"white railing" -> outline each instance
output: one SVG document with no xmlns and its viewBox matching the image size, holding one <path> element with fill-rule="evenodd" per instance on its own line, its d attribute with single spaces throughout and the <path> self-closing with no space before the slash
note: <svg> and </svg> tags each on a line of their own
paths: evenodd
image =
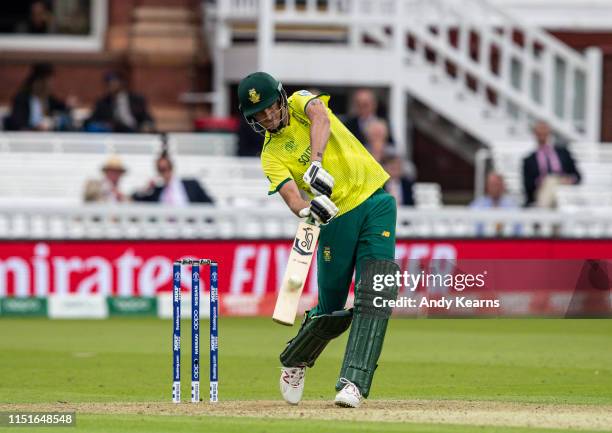
<svg viewBox="0 0 612 433">
<path fill-rule="evenodd" d="M 88 133 L 66 132 L 0 132 L 0 154 L 5 152 L 76 153 L 108 154 L 113 153 L 124 155 L 155 155 L 159 154 L 165 139 L 171 155 L 209 155 L 226 156 L 235 154 L 237 138 L 236 134 L 218 133 L 170 133 L 165 135 L 159 134 Z"/>
<path fill-rule="evenodd" d="M 601 83 L 601 56 L 598 49 L 590 49 L 583 55 L 571 49 L 547 33 L 539 29 L 528 27 L 507 13 L 483 0 L 465 0 L 461 2 L 445 0 L 428 0 L 419 3 L 419 8 L 411 12 L 422 19 L 409 23 L 404 27 L 414 40 L 412 50 L 418 61 L 435 65 L 439 74 L 453 80 L 465 92 L 473 95 L 492 110 L 491 116 L 500 115 L 512 117 L 523 129 L 535 118 L 546 120 L 560 133 L 570 140 L 586 139 L 599 140 L 599 98 Z"/>
<path fill-rule="evenodd" d="M 244 209 L 231 207 L 195 206 L 184 208 L 170 208 L 153 205 L 100 206 L 0 205 L 0 239 L 239 239 L 266 239 L 275 238 L 290 239 L 294 236 L 298 220 L 285 207 Z M 397 236 L 401 238 L 545 237 L 612 238 L 612 208 L 602 209 L 581 210 L 575 213 L 565 213 L 537 210 L 503 210 L 477 211 L 464 208 L 446 208 L 432 210 L 398 209 Z"/>
<path fill-rule="evenodd" d="M 266 65 L 269 54 L 287 33 L 303 31 L 300 27 L 309 26 L 313 42 L 317 40 L 317 31 L 336 31 L 332 40 L 362 56 L 366 48 L 377 48 L 377 55 L 388 52 L 397 70 L 391 71 L 395 80 L 404 80 L 404 66 L 418 66 L 455 84 L 455 91 L 477 99 L 490 120 L 513 118 L 514 128 L 524 133 L 534 118 L 547 120 L 559 134 L 570 140 L 599 140 L 600 123 L 601 55 L 598 49 L 587 49 L 584 55 L 571 49 L 544 31 L 527 25 L 501 9 L 483 0 L 337 0 L 319 1 L 230 0 L 217 2 L 216 8 L 210 7 L 208 12 L 223 35 L 222 49 L 231 44 L 233 32 L 245 31 L 236 24 L 253 24 L 251 30 L 258 45 L 258 66 Z M 379 82 L 390 73 L 381 69 L 381 75 L 372 77 L 372 83 Z"/>
</svg>

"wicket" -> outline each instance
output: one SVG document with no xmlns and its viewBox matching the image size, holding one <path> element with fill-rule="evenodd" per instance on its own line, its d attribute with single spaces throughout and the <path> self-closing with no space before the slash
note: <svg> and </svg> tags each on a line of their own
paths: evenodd
<svg viewBox="0 0 612 433">
<path fill-rule="evenodd" d="M 192 312 L 191 319 L 192 330 L 191 385 L 191 401 L 197 404 L 200 400 L 200 319 L 199 315 L 200 307 L 200 265 L 206 265 L 210 266 L 210 337 L 210 402 L 218 402 L 218 263 L 209 259 L 182 259 L 174 262 L 173 269 L 173 376 L 172 402 L 180 404 L 181 398 L 180 358 L 181 340 L 181 265 L 192 265 L 191 280 L 191 308 Z"/>
</svg>

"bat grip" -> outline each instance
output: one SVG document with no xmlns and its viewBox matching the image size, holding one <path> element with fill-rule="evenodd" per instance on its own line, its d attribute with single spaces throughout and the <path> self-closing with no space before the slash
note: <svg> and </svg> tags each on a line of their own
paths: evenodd
<svg viewBox="0 0 612 433">
<path fill-rule="evenodd" d="M 312 216 L 308 216 L 305 220 L 306 223 L 318 227 L 320 226 L 320 222 L 319 224 Z"/>
</svg>

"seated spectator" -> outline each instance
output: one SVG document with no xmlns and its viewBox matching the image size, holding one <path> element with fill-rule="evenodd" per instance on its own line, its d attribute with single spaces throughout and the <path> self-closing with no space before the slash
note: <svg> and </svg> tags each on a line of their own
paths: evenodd
<svg viewBox="0 0 612 433">
<path fill-rule="evenodd" d="M 51 79 L 53 75 L 53 67 L 47 63 L 40 63 L 33 66 L 28 76 L 13 100 L 11 115 L 6 119 L 6 130 L 25 130 L 36 131 L 65 130 L 70 129 L 72 123 L 69 106 L 51 93 Z"/>
<path fill-rule="evenodd" d="M 133 201 L 152 202 L 156 202 L 163 203 L 174 206 L 185 206 L 191 203 L 213 203 L 213 201 L 207 194 L 197 180 L 193 179 L 180 179 L 174 175 L 173 164 L 166 152 L 163 152 L 156 162 L 156 168 L 160 178 L 158 181 L 151 181 L 147 190 L 141 192 L 137 192 L 132 195 Z"/>
<path fill-rule="evenodd" d="M 351 106 L 351 115 L 344 120 L 344 124 L 359 141 L 364 144 L 367 142 L 367 128 L 370 122 L 377 120 L 378 101 L 373 91 L 369 89 L 363 88 L 356 90 L 353 96 Z M 393 144 L 393 137 L 389 136 L 389 142 Z"/>
<path fill-rule="evenodd" d="M 15 33 L 44 34 L 55 33 L 56 29 L 55 21 L 49 5 L 46 1 L 39 0 L 37 1 L 33 1 L 30 5 L 30 13 L 28 19 L 25 21 L 20 21 L 15 28 Z"/>
<path fill-rule="evenodd" d="M 487 175 L 484 195 L 473 200 L 469 207 L 473 209 L 491 209 L 495 208 L 506 209 L 514 209 L 518 208 L 518 204 L 509 196 L 506 193 L 505 183 L 503 178 L 499 173 L 492 172 Z M 477 235 L 481 236 L 485 234 L 485 225 L 479 222 L 476 227 Z M 503 234 L 503 225 L 496 222 L 494 229 L 494 233 L 498 235 Z M 513 228 L 513 234 L 517 236 L 521 233 L 521 224 L 515 224 Z"/>
<path fill-rule="evenodd" d="M 106 162 L 102 168 L 103 175 L 103 179 L 91 179 L 86 182 L 84 192 L 84 202 L 100 202 L 115 203 L 127 201 L 129 199 L 120 191 L 119 184 L 121 177 L 126 173 L 126 169 L 118 156 L 111 156 Z"/>
<path fill-rule="evenodd" d="M 531 206 L 537 201 L 539 206 L 549 206 L 556 184 L 576 184 L 580 182 L 581 178 L 572 156 L 566 147 L 558 145 L 553 141 L 549 125 L 542 121 L 535 123 L 533 131 L 539 148 L 524 159 L 522 171 L 524 188 L 526 196 L 526 206 Z"/>
<path fill-rule="evenodd" d="M 387 125 L 384 120 L 376 118 L 368 123 L 366 131 L 366 141 L 361 143 L 364 145 L 377 161 L 382 161 L 383 157 L 388 149 L 393 147 L 389 140 L 389 134 Z"/>
<path fill-rule="evenodd" d="M 108 72 L 104 78 L 107 90 L 107 94 L 97 101 L 93 112 L 90 118 L 85 121 L 85 130 L 95 132 L 154 132 L 154 121 L 148 111 L 147 103 L 144 97 L 129 90 L 124 77 L 118 73 L 114 72 Z"/>
<path fill-rule="evenodd" d="M 503 177 L 499 174 L 491 171 L 486 178 L 485 193 L 483 196 L 477 198 L 471 202 L 470 207 L 476 209 L 501 208 L 517 208 L 518 206 L 512 198 L 506 194 L 505 183 Z"/>
<path fill-rule="evenodd" d="M 372 91 L 368 89 L 358 89 L 353 96 L 351 109 L 352 115 L 345 120 L 345 125 L 360 142 L 365 143 L 366 141 L 366 131 L 369 122 L 376 119 L 377 103 L 376 97 Z"/>
<path fill-rule="evenodd" d="M 381 162 L 384 169 L 391 176 L 384 186 L 385 190 L 394 197 L 398 206 L 414 206 L 414 201 L 412 188 L 413 186 L 413 181 L 406 175 L 402 158 L 393 151 L 387 151 Z"/>
</svg>

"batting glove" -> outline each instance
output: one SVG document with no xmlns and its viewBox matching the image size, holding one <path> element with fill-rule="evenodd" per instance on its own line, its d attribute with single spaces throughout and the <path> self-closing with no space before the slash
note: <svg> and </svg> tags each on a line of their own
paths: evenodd
<svg viewBox="0 0 612 433">
<path fill-rule="evenodd" d="M 334 179 L 322 166 L 320 161 L 313 161 L 303 177 L 303 179 L 310 187 L 314 195 L 325 195 L 329 197 L 331 196 L 334 183 Z"/>
<path fill-rule="evenodd" d="M 325 194 L 314 198 L 310 203 L 310 207 L 300 210 L 299 215 L 301 217 L 306 217 L 311 216 L 318 224 L 324 225 L 337 215 L 338 209 L 334 203 Z"/>
</svg>

